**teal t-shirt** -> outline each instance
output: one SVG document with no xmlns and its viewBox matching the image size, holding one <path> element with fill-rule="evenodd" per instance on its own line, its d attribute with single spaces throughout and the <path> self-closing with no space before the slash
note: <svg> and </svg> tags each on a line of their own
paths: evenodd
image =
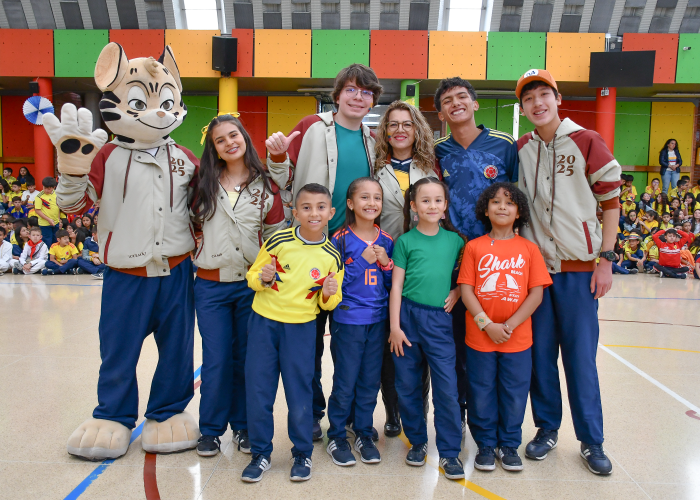
<svg viewBox="0 0 700 500">
<path fill-rule="evenodd" d="M 450 290 L 452 273 L 455 268 L 460 251 L 464 245 L 464 241 L 458 234 L 446 230 L 441 227 L 435 236 L 428 236 L 414 228 L 397 239 L 392 257 L 395 265 L 406 271 L 402 296 L 412 301 L 422 304 L 435 307 L 443 307 Z"/>
<path fill-rule="evenodd" d="M 338 158 L 335 181 L 332 199 L 332 206 L 337 210 L 334 216 L 329 222 L 329 231 L 332 236 L 342 225 L 345 220 L 346 210 L 346 196 L 349 185 L 357 178 L 369 176 L 370 171 L 361 129 L 356 131 L 347 129 L 335 123 Z"/>
</svg>

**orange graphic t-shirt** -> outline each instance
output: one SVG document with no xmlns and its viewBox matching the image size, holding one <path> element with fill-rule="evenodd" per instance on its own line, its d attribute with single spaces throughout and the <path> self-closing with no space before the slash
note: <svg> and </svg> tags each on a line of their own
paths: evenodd
<svg viewBox="0 0 700 500">
<path fill-rule="evenodd" d="M 536 245 L 520 236 L 507 240 L 492 240 L 489 236 L 485 235 L 467 243 L 458 278 L 458 283 L 474 286 L 476 296 L 488 317 L 495 323 L 504 323 L 515 313 L 527 296 L 529 289 L 539 286 L 550 286 L 552 282 L 542 255 Z M 532 327 L 530 317 L 515 329 L 509 340 L 501 344 L 495 344 L 485 331 L 481 332 L 467 311 L 466 326 L 466 344 L 473 349 L 482 352 L 521 352 L 532 346 Z"/>
</svg>

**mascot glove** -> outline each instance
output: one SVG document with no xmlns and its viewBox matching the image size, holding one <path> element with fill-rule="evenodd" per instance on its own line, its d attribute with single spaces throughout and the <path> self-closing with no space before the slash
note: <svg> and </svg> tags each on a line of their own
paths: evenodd
<svg viewBox="0 0 700 500">
<path fill-rule="evenodd" d="M 43 116 L 43 125 L 52 142 L 57 149 L 58 169 L 60 173 L 77 176 L 82 176 L 89 173 L 93 159 L 108 140 L 108 134 L 103 130 L 99 129 L 93 130 L 93 117 L 91 111 L 85 108 L 77 109 L 74 104 L 66 103 L 61 110 L 61 122 L 54 114 L 47 114 Z"/>
</svg>

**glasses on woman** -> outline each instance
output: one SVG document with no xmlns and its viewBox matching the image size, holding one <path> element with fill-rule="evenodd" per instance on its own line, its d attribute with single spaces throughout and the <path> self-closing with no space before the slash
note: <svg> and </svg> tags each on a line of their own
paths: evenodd
<svg viewBox="0 0 700 500">
<path fill-rule="evenodd" d="M 346 87 L 345 92 L 348 97 L 353 98 L 357 95 L 358 91 L 359 91 L 361 97 L 365 100 L 372 100 L 374 95 L 373 91 L 358 89 L 354 87 Z"/>
<path fill-rule="evenodd" d="M 411 131 L 414 125 L 414 122 L 410 121 L 399 122 L 395 121 L 389 121 L 387 127 L 388 131 L 393 132 L 397 130 L 400 126 L 402 127 L 404 131 Z"/>
</svg>

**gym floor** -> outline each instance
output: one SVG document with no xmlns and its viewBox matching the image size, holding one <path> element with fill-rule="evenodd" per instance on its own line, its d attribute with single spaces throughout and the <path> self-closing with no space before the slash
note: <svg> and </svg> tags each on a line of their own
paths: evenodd
<svg viewBox="0 0 700 500">
<path fill-rule="evenodd" d="M 558 447 L 542 463 L 524 459 L 525 470 L 514 474 L 499 468 L 489 474 L 472 469 L 476 447 L 469 434 L 465 438 L 462 455 L 467 479 L 459 482 L 448 481 L 439 471 L 431 414 L 428 428 L 430 439 L 428 463 L 419 469 L 405 465 L 406 439 L 383 437 L 384 410 L 379 397 L 374 424 L 380 431 L 381 464 L 342 468 L 334 465 L 325 451 L 326 439 L 315 444 L 312 479 L 304 483 L 290 483 L 291 445 L 286 432 L 286 407 L 281 383 L 275 408 L 276 431 L 271 469 L 258 484 L 245 484 L 239 478 L 250 457 L 232 446 L 230 430 L 222 438 L 222 453 L 212 458 L 201 458 L 193 451 L 170 455 L 146 455 L 137 436 L 123 458 L 102 463 L 86 462 L 67 455 L 65 445 L 70 434 L 92 411 L 96 403 L 96 386 L 100 361 L 97 331 L 102 283 L 85 276 L 30 277 L 6 275 L 0 279 L 0 302 L 5 315 L 0 327 L 0 469 L 0 498 L 34 499 L 270 499 L 321 498 L 480 499 L 700 499 L 700 320 L 697 307 L 700 297 L 699 282 L 661 279 L 654 275 L 616 276 L 612 292 L 600 302 L 601 333 L 598 361 L 605 421 L 605 448 L 615 467 L 611 477 L 594 477 L 580 457 L 566 400 Z M 146 339 L 138 368 L 141 424 L 158 356 L 152 336 Z M 328 397 L 332 384 L 332 361 L 326 348 L 323 383 Z M 522 457 L 525 444 L 535 433 L 529 408 L 523 426 Z M 195 368 L 201 365 L 200 337 L 195 335 Z M 198 415 L 199 390 L 187 410 Z M 325 418 L 321 423 L 325 434 L 329 424 Z M 199 386 L 198 372 L 194 373 L 195 388 Z"/>
</svg>

